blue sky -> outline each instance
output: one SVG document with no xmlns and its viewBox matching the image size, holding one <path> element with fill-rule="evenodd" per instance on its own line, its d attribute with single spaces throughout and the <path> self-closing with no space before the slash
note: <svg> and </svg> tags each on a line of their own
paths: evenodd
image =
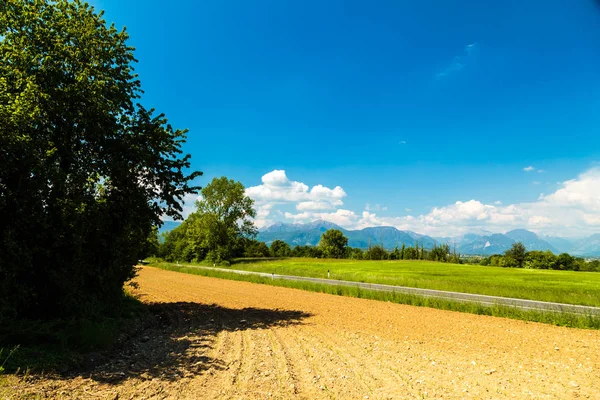
<svg viewBox="0 0 600 400">
<path fill-rule="evenodd" d="M 253 188 L 260 214 L 259 225 L 279 220 L 300 222 L 321 217 L 350 227 L 383 224 L 434 234 L 457 234 L 472 229 L 506 230 L 520 226 L 544 233 L 572 236 L 600 231 L 600 205 L 594 200 L 600 157 L 600 8 L 591 0 L 477 2 L 473 1 L 301 1 L 141 1 L 95 0 L 90 3 L 106 11 L 105 18 L 127 28 L 139 62 L 137 69 L 145 92 L 142 103 L 165 113 L 174 126 L 191 129 L 185 150 L 193 155 L 193 167 L 204 172 L 199 185 L 207 184 L 212 177 L 225 175 Z M 335 199 L 330 194 L 310 195 L 310 189 L 318 184 L 332 191 L 339 186 L 345 195 Z M 294 189 L 292 182 L 305 183 L 309 194 L 281 195 Z"/>
</svg>

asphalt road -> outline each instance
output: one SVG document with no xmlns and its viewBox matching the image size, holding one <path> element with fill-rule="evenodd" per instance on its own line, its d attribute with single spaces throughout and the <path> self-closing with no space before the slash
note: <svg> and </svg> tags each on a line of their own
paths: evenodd
<svg viewBox="0 0 600 400">
<path fill-rule="evenodd" d="M 329 279 L 273 274 L 258 272 L 211 267 L 197 266 L 192 266 L 196 268 L 219 271 L 247 275 L 252 275 L 265 277 L 273 279 L 277 279 L 293 281 L 304 281 L 335 286 L 339 286 L 358 287 L 362 289 L 389 292 L 394 292 L 455 301 L 481 304 L 487 306 L 502 305 L 527 310 L 571 313 L 591 315 L 600 315 L 600 308 L 596 307 L 530 300 L 475 294 L 398 286 Z"/>
</svg>

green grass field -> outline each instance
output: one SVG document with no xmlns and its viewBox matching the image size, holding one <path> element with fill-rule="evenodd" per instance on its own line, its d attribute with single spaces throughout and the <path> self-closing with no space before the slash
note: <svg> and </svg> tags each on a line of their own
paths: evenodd
<svg viewBox="0 0 600 400">
<path fill-rule="evenodd" d="M 336 295 L 391 302 L 415 306 L 427 307 L 453 311 L 523 320 L 575 328 L 588 329 L 600 329 L 600 317 L 591 315 L 583 315 L 563 313 L 523 310 L 516 308 L 502 305 L 486 306 L 474 303 L 467 303 L 400 293 L 381 292 L 346 286 L 336 286 L 306 282 L 290 281 L 252 275 L 245 275 L 229 272 L 224 272 L 219 270 L 195 268 L 191 265 L 169 263 L 158 260 L 152 260 L 150 265 L 161 269 L 178 272 L 215 278 L 250 282 L 260 284 L 285 287 Z"/>
<path fill-rule="evenodd" d="M 234 264 L 229 268 L 280 274 L 326 278 L 328 269 L 334 279 L 385 284 L 508 297 L 573 304 L 593 306 L 600 306 L 600 273 L 544 270 L 519 269 L 443 263 L 424 261 L 368 261 L 293 258 L 273 261 L 259 261 L 245 260 Z"/>
</svg>

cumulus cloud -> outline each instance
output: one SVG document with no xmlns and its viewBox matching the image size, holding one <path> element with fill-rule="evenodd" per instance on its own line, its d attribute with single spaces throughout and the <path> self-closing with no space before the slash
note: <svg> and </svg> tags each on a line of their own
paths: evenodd
<svg viewBox="0 0 600 400">
<path fill-rule="evenodd" d="M 600 167 L 595 167 L 581 174 L 576 178 L 559 183 L 557 189 L 549 194 L 542 194 L 534 201 L 503 205 L 500 201 L 487 204 L 475 199 L 457 201 L 451 204 L 438 206 L 421 215 L 410 215 L 412 209 L 404 208 L 407 215 L 395 216 L 381 216 L 376 213 L 387 209 L 379 204 L 366 204 L 363 211 L 349 210 L 342 207 L 346 192 L 339 186 L 329 188 L 322 185 L 309 186 L 301 182 L 289 180 L 284 170 L 276 170 L 263 175 L 261 185 L 250 187 L 245 192 L 255 200 L 257 215 L 255 222 L 258 227 L 268 226 L 278 220 L 297 222 L 308 222 L 318 219 L 329 221 L 348 229 L 359 229 L 370 226 L 393 226 L 402 230 L 409 230 L 424 234 L 445 236 L 456 235 L 481 230 L 503 232 L 518 228 L 530 229 L 539 233 L 561 236 L 582 236 L 600 232 Z M 184 217 L 195 209 L 194 203 L 199 195 L 187 195 L 184 207 Z"/>
<path fill-rule="evenodd" d="M 338 210 L 339 214 L 333 213 L 315 213 L 287 214 L 286 218 L 296 221 L 307 221 L 319 218 L 337 223 L 346 228 L 358 229 L 370 226 L 393 226 L 402 230 L 410 230 L 425 234 L 436 235 L 454 235 L 482 229 L 498 232 L 503 232 L 518 228 L 530 229 L 539 233 L 561 236 L 581 236 L 600 232 L 600 168 L 594 168 L 583 173 L 576 178 L 562 183 L 559 189 L 548 195 L 542 194 L 536 201 L 503 205 L 499 201 L 492 204 L 486 204 L 475 199 L 460 201 L 444 206 L 435 207 L 428 213 L 414 216 L 410 215 L 394 217 L 381 217 L 374 213 L 371 206 L 360 214 L 347 210 Z M 341 213 L 345 218 L 340 218 Z"/>
<path fill-rule="evenodd" d="M 346 195 L 345 191 L 339 186 L 331 188 L 318 184 L 311 188 L 302 182 L 294 181 L 290 180 L 287 176 L 285 170 L 274 170 L 262 176 L 261 180 L 263 184 L 246 188 L 246 195 L 254 199 L 257 208 L 260 212 L 260 217 L 257 215 L 255 222 L 257 226 L 261 227 L 266 225 L 270 222 L 269 218 L 273 209 L 273 205 L 294 205 L 297 211 L 304 212 L 298 215 L 303 215 L 310 211 L 333 210 L 343 205 L 343 199 Z"/>
<path fill-rule="evenodd" d="M 289 219 L 295 222 L 308 222 L 320 219 L 334 223 L 343 227 L 347 227 L 351 228 L 355 227 L 358 216 L 352 211 L 343 209 L 339 209 L 334 212 L 328 213 L 306 212 L 295 214 L 287 212 L 284 215 L 286 219 Z"/>
<path fill-rule="evenodd" d="M 528 166 L 524 168 L 523 167 L 523 171 L 528 172 L 534 171 L 535 169 L 536 168 L 532 166 Z"/>
<path fill-rule="evenodd" d="M 505 206 L 498 204 L 484 204 L 474 199 L 466 202 L 457 202 L 451 205 L 434 208 L 430 213 L 414 218 L 413 226 L 425 233 L 434 234 L 464 233 L 474 228 L 480 228 L 492 230 L 498 232 L 518 228 L 526 228 L 542 233 L 563 236 L 580 236 L 600 232 L 600 168 L 594 168 L 583 173 L 576 178 L 562 183 L 562 187 L 551 194 L 540 196 L 536 201 L 513 204 Z M 408 221 L 400 218 L 395 223 Z"/>
</svg>

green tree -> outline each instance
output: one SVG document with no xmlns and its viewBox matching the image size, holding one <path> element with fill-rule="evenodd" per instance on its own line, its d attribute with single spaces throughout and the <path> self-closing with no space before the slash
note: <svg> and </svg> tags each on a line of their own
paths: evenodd
<svg viewBox="0 0 600 400">
<path fill-rule="evenodd" d="M 206 249 L 206 259 L 212 262 L 219 262 L 232 259 L 234 243 L 239 237 L 254 237 L 257 232 L 252 220 L 256 214 L 253 207 L 254 201 L 249 197 L 245 195 L 245 187 L 239 182 L 222 177 L 213 179 L 201 192 L 201 198 L 196 203 L 197 211 L 192 214 L 194 218 L 192 236 L 200 241 L 199 247 Z"/>
<path fill-rule="evenodd" d="M 400 258 L 400 251 L 398 247 L 399 246 L 396 246 L 393 251 L 389 253 L 389 259 L 392 260 L 399 260 Z"/>
<path fill-rule="evenodd" d="M 404 243 L 403 242 L 401 247 L 400 254 L 400 259 L 404 260 L 405 258 L 405 251 L 406 247 Z"/>
<path fill-rule="evenodd" d="M 575 262 L 575 258 L 567 253 L 562 253 L 558 255 L 556 262 L 553 269 L 564 270 L 573 270 L 574 268 Z"/>
<path fill-rule="evenodd" d="M 180 219 L 182 197 L 197 190 L 187 183 L 200 172 L 187 173 L 190 155 L 180 155 L 186 131 L 172 129 L 165 117 L 136 103 L 140 97 L 141 85 L 134 71 L 135 58 L 126 33 L 106 24 L 101 15 L 80 0 L 5 0 L 0 3 L 0 216 L 0 326 L 2 318 L 72 315 L 88 309 L 90 304 L 112 305 L 121 299 L 123 283 L 134 276 L 136 262 L 154 225 L 160 225 L 162 215 Z"/>
<path fill-rule="evenodd" d="M 447 262 L 450 249 L 448 244 L 443 244 L 438 246 L 434 245 L 433 249 L 429 252 L 429 257 L 432 261 L 436 261 Z"/>
<path fill-rule="evenodd" d="M 404 251 L 404 258 L 402 259 L 409 260 L 414 260 L 418 259 L 418 252 L 416 248 L 411 247 L 407 247 Z"/>
<path fill-rule="evenodd" d="M 513 265 L 519 268 L 523 268 L 525 260 L 526 249 L 523 243 L 519 242 L 512 244 L 511 248 L 505 252 L 505 257 L 510 258 L 510 260 L 506 260 L 506 266 Z"/>
<path fill-rule="evenodd" d="M 544 252 L 540 251 L 530 251 L 526 253 L 524 265 L 525 268 L 536 269 L 552 269 L 556 263 L 557 257 L 549 250 Z"/>
<path fill-rule="evenodd" d="M 247 240 L 245 250 L 244 257 L 260 257 L 262 258 L 271 257 L 271 251 L 267 245 L 263 242 L 255 240 Z"/>
<path fill-rule="evenodd" d="M 388 254 L 386 250 L 380 245 L 378 244 L 368 249 L 364 254 L 365 259 L 374 260 L 383 260 L 388 259 Z"/>
<path fill-rule="evenodd" d="M 363 251 L 359 248 L 349 248 L 350 250 L 348 258 L 353 259 L 360 260 L 364 258 Z"/>
<path fill-rule="evenodd" d="M 149 257 L 156 256 L 158 255 L 160 245 L 159 241 L 158 232 L 158 226 L 153 226 L 151 231 L 140 253 L 139 258 L 142 259 Z"/>
<path fill-rule="evenodd" d="M 291 249 L 289 245 L 285 242 L 281 240 L 276 240 L 271 243 L 271 247 L 270 248 L 271 252 L 274 257 L 289 257 L 291 254 Z"/>
<path fill-rule="evenodd" d="M 348 238 L 344 236 L 342 232 L 336 229 L 331 229 L 323 233 L 320 240 L 319 247 L 322 251 L 325 258 L 343 258 L 344 256 L 346 247 L 348 243 Z"/>
</svg>

